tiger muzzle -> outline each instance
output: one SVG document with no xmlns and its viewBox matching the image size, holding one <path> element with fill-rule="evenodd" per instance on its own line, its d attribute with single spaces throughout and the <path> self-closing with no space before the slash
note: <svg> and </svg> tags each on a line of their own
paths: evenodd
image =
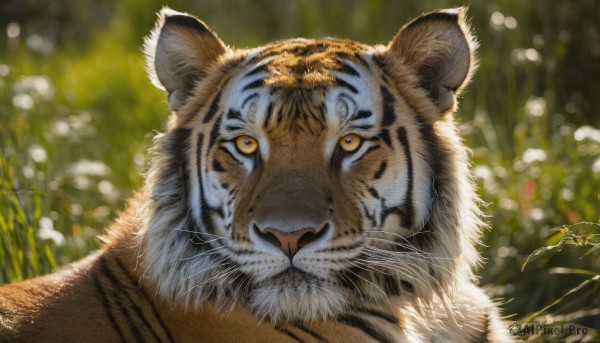
<svg viewBox="0 0 600 343">
<path fill-rule="evenodd" d="M 273 177 L 271 182 L 267 184 L 255 199 L 256 203 L 253 207 L 253 214 L 251 218 L 251 230 L 255 234 L 251 235 L 257 244 L 265 244 L 277 247 L 291 260 L 303 247 L 323 240 L 327 232 L 331 230 L 330 209 L 326 188 L 319 186 L 321 184 L 309 176 L 296 176 L 292 177 L 288 176 Z"/>
</svg>

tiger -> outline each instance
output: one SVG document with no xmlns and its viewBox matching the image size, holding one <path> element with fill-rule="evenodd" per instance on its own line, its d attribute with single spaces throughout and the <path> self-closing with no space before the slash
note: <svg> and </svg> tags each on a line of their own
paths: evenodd
<svg viewBox="0 0 600 343">
<path fill-rule="evenodd" d="M 100 250 L 56 273 L 0 287 L 0 342 L 511 342 L 498 306 L 478 285 L 473 269 L 481 262 L 476 248 L 485 224 L 470 171 L 467 147 L 461 142 L 455 121 L 459 95 L 470 81 L 478 64 L 475 53 L 478 43 L 468 23 L 465 7 L 426 12 L 401 27 L 388 44 L 369 45 L 346 39 L 285 39 L 254 48 L 238 49 L 226 45 L 214 31 L 196 17 L 164 7 L 144 44 L 147 71 L 153 84 L 166 91 L 170 113 L 164 133 L 156 134 L 143 186 L 104 233 Z"/>
</svg>

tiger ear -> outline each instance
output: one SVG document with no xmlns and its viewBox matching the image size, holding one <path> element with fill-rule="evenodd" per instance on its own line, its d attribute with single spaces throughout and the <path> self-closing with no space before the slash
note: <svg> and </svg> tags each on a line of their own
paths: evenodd
<svg viewBox="0 0 600 343">
<path fill-rule="evenodd" d="M 183 105 L 195 86 L 196 82 L 206 76 L 206 71 L 227 51 L 227 47 L 209 27 L 193 16 L 175 11 L 165 7 L 159 13 L 155 28 L 145 40 L 144 45 L 144 52 L 146 59 L 146 69 L 154 85 L 161 89 L 165 89 L 169 95 L 169 106 L 176 111 Z"/>
<path fill-rule="evenodd" d="M 399 59 L 416 71 L 421 86 L 427 91 L 441 112 L 455 109 L 457 96 L 468 82 L 477 66 L 475 54 L 477 43 L 470 31 L 465 19 L 466 8 L 462 7 L 453 9 L 441 10 L 428 13 L 418 17 L 402 27 L 389 44 L 387 53 L 392 54 L 391 58 Z"/>
</svg>

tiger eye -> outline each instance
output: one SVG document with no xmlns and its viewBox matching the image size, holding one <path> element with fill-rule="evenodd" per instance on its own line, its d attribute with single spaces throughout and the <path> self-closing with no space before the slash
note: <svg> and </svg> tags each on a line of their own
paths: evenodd
<svg viewBox="0 0 600 343">
<path fill-rule="evenodd" d="M 257 150 L 258 146 L 258 143 L 255 138 L 252 137 L 247 135 L 243 135 L 238 137 L 235 139 L 236 149 L 243 154 L 248 155 L 253 153 Z"/>
<path fill-rule="evenodd" d="M 348 134 L 340 139 L 339 144 L 340 147 L 343 151 L 348 152 L 353 152 L 357 150 L 360 146 L 362 142 L 362 138 L 356 134 Z"/>
</svg>

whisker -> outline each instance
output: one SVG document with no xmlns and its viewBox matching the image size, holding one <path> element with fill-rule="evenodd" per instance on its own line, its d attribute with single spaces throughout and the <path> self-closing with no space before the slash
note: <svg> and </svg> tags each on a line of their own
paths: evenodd
<svg viewBox="0 0 600 343">
<path fill-rule="evenodd" d="M 224 249 L 224 246 L 220 246 L 200 253 L 199 254 L 184 258 L 177 259 L 176 261 L 185 261 L 204 256 L 213 255 L 216 251 Z"/>
<path fill-rule="evenodd" d="M 186 294 L 190 292 L 196 288 L 200 287 L 208 283 L 212 282 L 216 280 L 224 277 L 230 274 L 239 270 L 240 269 L 236 266 L 232 266 L 222 271 L 221 274 L 216 275 L 203 282 L 192 287 L 184 292 L 184 294 Z"/>
<path fill-rule="evenodd" d="M 423 276 L 427 276 L 431 278 L 435 282 L 439 282 L 427 273 L 424 273 L 424 270 L 417 265 L 413 266 L 417 269 L 422 271 L 422 273 L 415 274 L 413 270 L 407 269 L 400 269 L 399 267 L 395 266 L 384 265 L 378 264 L 387 269 L 395 271 L 399 273 L 400 275 L 412 280 L 414 280 L 419 283 L 424 287 L 427 288 L 428 286 L 425 279 L 423 279 Z M 359 261 L 364 264 L 368 264 L 372 269 L 372 264 L 377 264 L 377 262 L 371 261 Z M 385 274 L 392 275 L 391 273 L 387 273 L 381 272 Z"/>
<path fill-rule="evenodd" d="M 397 233 L 392 232 L 383 230 L 365 230 L 364 233 L 385 233 L 396 237 L 401 239 L 406 242 L 408 246 L 412 247 L 412 249 L 419 251 L 421 251 L 405 237 Z M 376 238 L 370 237 L 366 237 L 370 239 L 374 239 Z M 394 241 L 389 241 L 395 243 L 402 244 Z M 412 235 L 408 237 L 411 237 L 415 234 Z M 383 238 L 378 238 L 381 239 Z"/>
<path fill-rule="evenodd" d="M 371 237 L 367 237 L 367 239 L 372 240 L 381 241 L 401 248 L 411 250 L 409 251 L 390 251 L 393 252 L 407 254 L 415 253 L 417 254 L 430 255 L 430 253 L 426 252 L 423 251 L 411 245 L 407 245 L 393 241 L 385 239 Z"/>
<path fill-rule="evenodd" d="M 345 269 L 349 272 L 355 275 L 364 281 L 370 284 L 383 294 L 386 300 L 390 306 L 392 306 L 390 301 L 386 293 L 378 286 L 374 283 L 368 280 L 349 269 Z M 356 265 L 351 262 L 349 263 L 360 269 L 362 269 L 361 267 Z"/>
<path fill-rule="evenodd" d="M 358 293 L 362 301 L 365 301 L 365 299 L 362 293 L 358 287 L 352 280 L 352 279 L 342 273 L 341 275 L 340 273 L 341 278 L 348 281 L 354 286 Z"/>
<path fill-rule="evenodd" d="M 188 280 L 200 274 L 204 273 L 209 270 L 223 265 L 226 264 L 227 264 L 226 259 L 223 257 L 222 257 L 213 262 L 218 262 L 206 268 L 187 277 L 183 280 Z"/>
</svg>

